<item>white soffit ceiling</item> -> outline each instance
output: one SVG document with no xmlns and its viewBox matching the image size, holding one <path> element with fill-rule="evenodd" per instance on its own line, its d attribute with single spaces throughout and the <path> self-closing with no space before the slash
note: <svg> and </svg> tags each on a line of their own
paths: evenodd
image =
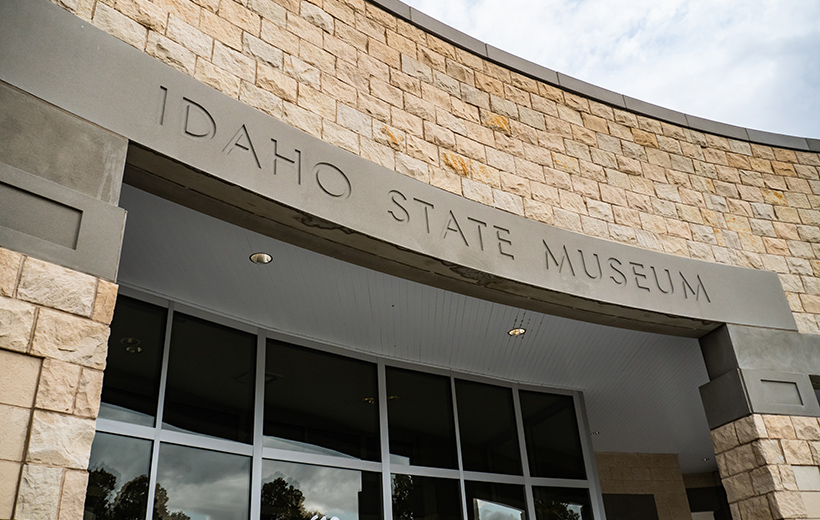
<svg viewBox="0 0 820 520">
<path fill-rule="evenodd" d="M 120 203 L 128 212 L 119 283 L 266 328 L 365 353 L 538 386 L 565 388 L 584 391 L 590 427 L 596 452 L 678 453 L 684 473 L 715 471 L 714 456 L 698 387 L 709 380 L 696 340 L 609 327 L 522 310 L 431 287 L 340 261 L 240 228 L 125 185 Z M 263 266 L 249 262 L 250 254 L 261 251 L 273 255 L 273 263 Z M 510 337 L 506 332 L 516 325 L 528 329 L 523 337 Z"/>
</svg>

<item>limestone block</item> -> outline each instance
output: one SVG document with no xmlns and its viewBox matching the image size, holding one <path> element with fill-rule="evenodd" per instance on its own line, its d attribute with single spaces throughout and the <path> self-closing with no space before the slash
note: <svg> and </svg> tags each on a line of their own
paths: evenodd
<svg viewBox="0 0 820 520">
<path fill-rule="evenodd" d="M 113 317 L 114 309 L 116 304 L 118 288 L 116 284 L 103 280 L 99 280 L 94 306 L 94 310 L 91 318 L 95 321 L 109 325 Z"/>
<path fill-rule="evenodd" d="M 816 466 L 793 466 L 792 469 L 794 473 L 796 482 L 799 490 L 804 491 L 820 491 L 820 469 Z"/>
<path fill-rule="evenodd" d="M 82 375 L 80 379 L 79 386 L 74 407 L 74 414 L 85 417 L 96 418 L 99 410 L 101 393 L 103 382 L 103 372 L 86 368 L 82 370 Z"/>
<path fill-rule="evenodd" d="M 113 9 L 101 3 L 96 10 L 93 20 L 94 25 L 124 41 L 140 50 L 144 49 L 148 30 L 126 16 Z"/>
<path fill-rule="evenodd" d="M 240 79 L 224 70 L 201 58 L 197 58 L 196 63 L 194 77 L 200 81 L 216 89 L 233 98 L 238 98 L 240 87 Z"/>
<path fill-rule="evenodd" d="M 31 353 L 93 368 L 104 369 L 107 350 L 107 339 L 110 332 L 108 326 L 103 324 L 47 309 L 41 309 L 39 315 L 33 339 Z"/>
<path fill-rule="evenodd" d="M 772 519 L 767 498 L 763 496 L 751 498 L 740 502 L 737 506 L 735 504 L 731 504 L 732 518 L 747 520 L 770 520 Z"/>
<path fill-rule="evenodd" d="M 161 60 L 167 64 L 188 75 L 193 75 L 196 63 L 196 54 L 182 45 L 158 33 L 151 31 L 148 36 L 146 47 L 146 53 Z"/>
<path fill-rule="evenodd" d="M 734 423 L 730 423 L 711 431 L 712 442 L 715 449 L 716 453 L 721 453 L 740 445 Z"/>
<path fill-rule="evenodd" d="M 787 463 L 794 465 L 811 465 L 814 463 L 810 449 L 807 441 L 789 440 L 782 440 L 781 443 L 782 449 Z"/>
<path fill-rule="evenodd" d="M 79 383 L 82 367 L 77 365 L 47 358 L 43 363 L 43 369 L 37 393 L 36 405 L 38 408 L 61 412 L 70 413 L 73 409 L 75 396 Z"/>
<path fill-rule="evenodd" d="M 83 510 L 88 480 L 88 475 L 87 471 L 66 471 L 61 495 L 59 516 L 58 520 L 82 520 L 83 516 Z"/>
<path fill-rule="evenodd" d="M 27 350 L 34 322 L 35 312 L 35 307 L 30 304 L 0 296 L 0 346 L 4 349 L 12 350 L 23 352 Z"/>
<path fill-rule="evenodd" d="M 27 258 L 24 264 L 18 289 L 18 298 L 23 300 L 87 317 L 91 316 L 97 287 L 97 281 L 95 277 L 56 265 L 31 258 Z"/>
<path fill-rule="evenodd" d="M 261 21 L 259 15 L 236 2 L 220 2 L 219 7 L 218 15 L 228 22 L 239 27 L 245 31 L 258 35 Z"/>
<path fill-rule="evenodd" d="M 20 266 L 23 256 L 18 253 L 6 249 L 0 248 L 0 296 L 13 296 L 17 281 Z"/>
<path fill-rule="evenodd" d="M 807 515 L 811 518 L 820 518 L 820 492 L 805 492 L 801 494 L 806 511 Z"/>
<path fill-rule="evenodd" d="M 794 471 L 793 466 L 787 465 L 781 465 L 777 466 L 779 470 L 782 484 L 784 489 L 788 491 L 795 491 L 799 490 Z"/>
<path fill-rule="evenodd" d="M 9 406 L 0 404 L 0 459 L 10 461 L 20 462 L 23 458 L 28 430 L 30 413 L 30 409 L 13 406 Z"/>
<path fill-rule="evenodd" d="M 755 492 L 752 483 L 750 473 L 746 472 L 723 479 L 723 485 L 727 494 L 727 498 L 730 503 L 736 502 L 754 496 Z"/>
<path fill-rule="evenodd" d="M 23 468 L 15 514 L 15 518 L 21 520 L 56 520 L 58 511 L 63 470 L 60 468 L 26 464 Z"/>
<path fill-rule="evenodd" d="M 522 197 L 502 191 L 494 188 L 493 192 L 494 206 L 498 209 L 522 216 L 524 215 L 524 209 Z"/>
<path fill-rule="evenodd" d="M 254 107 L 280 119 L 282 118 L 283 108 L 282 100 L 265 90 L 259 88 L 246 82 L 241 83 L 240 101 Z"/>
<path fill-rule="evenodd" d="M 754 452 L 751 444 L 745 444 L 721 454 L 725 457 L 724 462 L 729 475 L 733 475 L 742 472 L 754 469 L 757 465 Z"/>
<path fill-rule="evenodd" d="M 210 57 L 213 44 L 213 38 L 205 34 L 201 31 L 183 21 L 175 16 L 170 16 L 168 22 L 166 35 L 170 38 L 196 54 L 203 57 Z"/>
<path fill-rule="evenodd" d="M 30 408 L 33 404 L 36 393 L 41 361 L 37 358 L 21 354 L 0 350 L 0 403 Z"/>
<path fill-rule="evenodd" d="M 88 464 L 91 446 L 95 431 L 95 424 L 93 420 L 43 411 L 36 410 L 32 424 L 28 452 L 27 462 L 42 463 L 74 469 L 85 469 Z"/>
<path fill-rule="evenodd" d="M 7 461 L 0 461 L 0 518 L 11 518 L 20 474 L 21 464 Z"/>
<path fill-rule="evenodd" d="M 772 512 L 775 519 L 806 518 L 806 513 L 802 498 L 800 492 L 786 491 L 781 491 L 766 495 Z"/>
<path fill-rule="evenodd" d="M 761 495 L 777 490 L 781 490 L 784 489 L 781 478 L 781 474 L 777 466 L 764 466 L 754 469 L 751 473 L 752 483 L 756 494 Z"/>
<path fill-rule="evenodd" d="M 759 440 L 753 442 L 752 445 L 753 449 L 758 465 L 762 465 L 771 464 L 771 465 L 784 464 L 785 460 L 779 441 L 775 440 Z"/>
<path fill-rule="evenodd" d="M 737 433 L 737 440 L 744 444 L 759 439 L 766 439 L 769 435 L 766 429 L 766 425 L 761 415 L 751 415 L 735 421 L 735 430 Z"/>
<path fill-rule="evenodd" d="M 796 439 L 795 431 L 789 416 L 764 415 L 763 418 L 770 438 L 787 439 Z"/>
<path fill-rule="evenodd" d="M 794 416 L 790 418 L 795 429 L 795 434 L 798 439 L 811 440 L 813 441 L 820 440 L 820 427 L 818 427 L 818 420 L 814 417 L 808 417 Z"/>
<path fill-rule="evenodd" d="M 334 22 L 333 21 L 333 17 L 318 7 L 310 3 L 303 0 L 301 3 L 301 15 L 309 22 L 329 33 L 333 33 Z"/>
</svg>

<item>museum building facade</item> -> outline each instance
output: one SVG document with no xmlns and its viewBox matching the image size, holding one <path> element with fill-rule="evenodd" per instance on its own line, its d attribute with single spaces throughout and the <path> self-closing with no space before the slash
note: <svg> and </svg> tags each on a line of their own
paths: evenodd
<svg viewBox="0 0 820 520">
<path fill-rule="evenodd" d="M 663 109 L 546 69 L 471 38 L 395 0 L 9 0 L 0 4 L 0 520 L 223 520 L 332 520 L 767 519 L 820 518 L 820 340 L 820 141 L 741 128 Z"/>
</svg>

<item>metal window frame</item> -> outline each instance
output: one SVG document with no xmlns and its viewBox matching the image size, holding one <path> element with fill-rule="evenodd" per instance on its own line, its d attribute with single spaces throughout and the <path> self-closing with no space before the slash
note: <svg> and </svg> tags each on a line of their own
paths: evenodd
<svg viewBox="0 0 820 520">
<path fill-rule="evenodd" d="M 188 303 L 180 303 L 166 297 L 124 284 L 120 286 L 120 294 L 167 309 L 166 322 L 155 423 L 152 427 L 102 418 L 97 420 L 97 431 L 152 441 L 146 520 L 152 520 L 158 467 L 160 446 L 164 443 L 203 449 L 249 457 L 251 462 L 249 509 L 251 520 L 259 520 L 261 512 L 262 465 L 265 460 L 271 460 L 381 473 L 383 519 L 392 519 L 392 474 L 399 474 L 459 480 L 463 520 L 468 518 L 465 481 L 489 482 L 524 486 L 527 514 L 530 520 L 535 520 L 533 486 L 585 489 L 589 491 L 594 518 L 605 519 L 583 392 L 564 388 L 552 388 L 454 371 L 437 367 L 429 367 L 406 361 L 389 359 L 358 352 L 340 345 L 328 344 L 306 336 L 265 328 L 251 322 L 221 315 L 213 311 Z M 376 364 L 377 371 L 379 427 L 381 462 L 265 447 L 263 430 L 266 348 L 269 339 Z M 253 443 L 249 444 L 162 427 L 173 320 L 177 312 L 255 335 L 257 342 L 254 400 Z M 458 469 L 439 468 L 390 463 L 386 378 L 387 367 L 411 370 L 448 377 L 450 383 L 458 462 Z M 467 471 L 463 467 L 456 389 L 456 379 L 488 384 L 509 389 L 513 392 L 513 402 L 522 467 L 522 475 L 513 475 Z M 587 478 L 580 479 L 539 478 L 530 475 L 519 394 L 521 390 L 572 396 Z"/>
</svg>

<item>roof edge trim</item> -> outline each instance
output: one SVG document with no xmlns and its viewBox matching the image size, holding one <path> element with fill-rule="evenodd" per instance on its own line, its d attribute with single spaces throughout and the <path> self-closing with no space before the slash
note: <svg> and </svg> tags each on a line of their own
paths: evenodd
<svg viewBox="0 0 820 520">
<path fill-rule="evenodd" d="M 521 74 L 610 106 L 697 131 L 752 143 L 809 152 L 820 152 L 820 139 L 807 138 L 752 129 L 707 119 L 662 107 L 617 93 L 550 69 L 485 43 L 436 19 L 409 6 L 400 0 L 366 0 L 369 2 L 418 27 L 426 32 L 442 39 L 464 50 Z"/>
</svg>

